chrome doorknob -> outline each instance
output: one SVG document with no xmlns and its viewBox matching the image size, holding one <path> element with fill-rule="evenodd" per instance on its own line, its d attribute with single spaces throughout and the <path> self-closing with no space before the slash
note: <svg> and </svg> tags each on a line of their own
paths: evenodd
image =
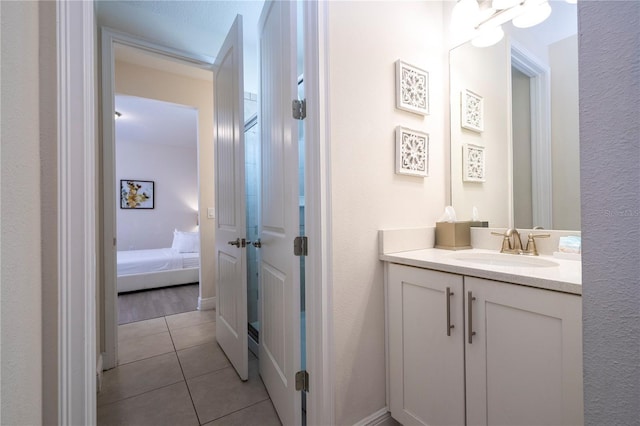
<svg viewBox="0 0 640 426">
<path fill-rule="evenodd" d="M 253 246 L 257 248 L 261 248 L 262 247 L 261 240 L 259 239 L 251 244 L 253 245 Z"/>
<path fill-rule="evenodd" d="M 229 246 L 230 245 L 233 245 L 239 248 L 241 244 L 241 242 L 240 238 L 238 238 L 234 241 L 228 241 Z"/>
</svg>

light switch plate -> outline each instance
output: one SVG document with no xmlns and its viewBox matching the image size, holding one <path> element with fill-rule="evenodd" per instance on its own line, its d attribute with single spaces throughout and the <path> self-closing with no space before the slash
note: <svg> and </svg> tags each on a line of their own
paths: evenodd
<svg viewBox="0 0 640 426">
<path fill-rule="evenodd" d="M 207 209 L 207 218 L 210 219 L 214 219 L 215 217 L 215 208 L 210 207 L 208 208 Z"/>
</svg>

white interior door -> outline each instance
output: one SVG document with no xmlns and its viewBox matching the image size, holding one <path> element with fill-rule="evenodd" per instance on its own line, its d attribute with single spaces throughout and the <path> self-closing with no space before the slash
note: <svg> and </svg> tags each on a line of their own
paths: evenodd
<svg viewBox="0 0 640 426">
<path fill-rule="evenodd" d="M 248 379 L 247 307 L 246 242 L 244 142 L 243 83 L 242 18 L 238 14 L 216 58 L 214 76 L 214 132 L 216 236 L 215 248 L 216 286 L 216 339 L 243 381 Z"/>
<path fill-rule="evenodd" d="M 260 357 L 260 374 L 281 420 L 286 425 L 301 424 L 301 394 L 295 390 L 295 374 L 300 368 L 300 259 L 293 254 L 293 240 L 299 233 L 299 196 L 297 122 L 292 118 L 291 103 L 297 96 L 295 2 L 269 1 L 264 6 L 259 24 L 260 44 L 260 81 L 261 87 L 260 102 L 261 136 L 260 237 L 262 242 L 260 269 L 261 282 Z"/>
</svg>

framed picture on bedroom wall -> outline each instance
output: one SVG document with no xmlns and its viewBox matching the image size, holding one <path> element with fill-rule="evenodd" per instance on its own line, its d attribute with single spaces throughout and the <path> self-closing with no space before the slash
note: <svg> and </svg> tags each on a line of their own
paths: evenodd
<svg viewBox="0 0 640 426">
<path fill-rule="evenodd" d="M 154 209 L 154 201 L 155 197 L 154 190 L 154 181 L 128 180 L 120 180 L 120 209 Z"/>
</svg>

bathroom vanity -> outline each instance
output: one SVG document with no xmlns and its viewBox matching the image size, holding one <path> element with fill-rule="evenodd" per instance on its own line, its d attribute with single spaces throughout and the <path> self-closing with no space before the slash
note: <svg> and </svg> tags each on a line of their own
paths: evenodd
<svg viewBox="0 0 640 426">
<path fill-rule="evenodd" d="M 580 262 L 558 259 L 548 256 L 532 257 L 502 254 L 495 250 L 476 249 L 456 252 L 428 248 L 391 253 L 385 252 L 381 243 L 381 260 L 385 261 L 385 286 L 387 321 L 387 346 L 388 404 L 393 417 L 404 425 L 576 425 L 583 424 Z"/>
</svg>

